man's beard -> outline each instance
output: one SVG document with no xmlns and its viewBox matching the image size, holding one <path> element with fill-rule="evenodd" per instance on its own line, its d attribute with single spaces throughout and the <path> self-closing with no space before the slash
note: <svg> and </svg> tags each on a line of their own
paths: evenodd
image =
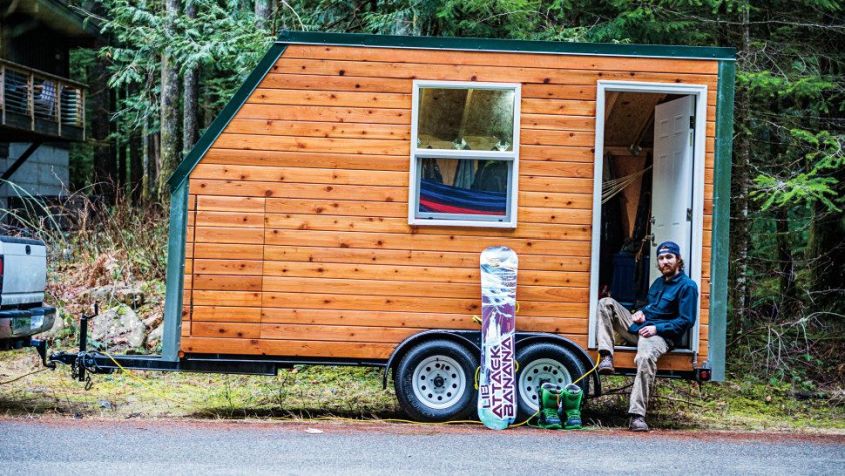
<svg viewBox="0 0 845 476">
<path fill-rule="evenodd" d="M 659 268 L 661 272 L 665 278 L 669 278 L 675 276 L 677 272 L 680 267 L 679 261 L 675 266 L 668 265 L 664 265 Z"/>
</svg>

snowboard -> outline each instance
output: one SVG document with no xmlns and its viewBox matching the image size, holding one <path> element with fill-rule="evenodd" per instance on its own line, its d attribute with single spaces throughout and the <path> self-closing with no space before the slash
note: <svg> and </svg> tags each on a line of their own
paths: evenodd
<svg viewBox="0 0 845 476">
<path fill-rule="evenodd" d="M 516 253 L 509 248 L 502 246 L 487 247 L 481 254 L 480 263 L 482 306 L 481 355 L 481 366 L 479 376 L 479 388 L 478 415 L 481 422 L 489 428 L 499 430 L 507 428 L 515 420 L 517 409 L 514 363 L 515 347 L 514 343 L 517 270 L 518 261 Z"/>
</svg>

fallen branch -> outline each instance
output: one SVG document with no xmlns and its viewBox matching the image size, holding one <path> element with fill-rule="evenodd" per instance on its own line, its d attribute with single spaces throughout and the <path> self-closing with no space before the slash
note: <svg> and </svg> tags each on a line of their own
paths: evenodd
<svg viewBox="0 0 845 476">
<path fill-rule="evenodd" d="M 662 400 L 662 399 L 689 404 L 689 405 L 693 405 L 699 407 L 704 407 L 704 405 L 699 403 L 694 402 L 678 398 L 675 398 L 667 396 L 658 396 L 655 398 Z"/>
<path fill-rule="evenodd" d="M 16 381 L 24 378 L 28 376 L 48 370 L 47 368 L 43 368 L 20 376 L 10 380 L 6 381 L 0 382 L 0 385 L 3 385 L 12 383 Z"/>
</svg>

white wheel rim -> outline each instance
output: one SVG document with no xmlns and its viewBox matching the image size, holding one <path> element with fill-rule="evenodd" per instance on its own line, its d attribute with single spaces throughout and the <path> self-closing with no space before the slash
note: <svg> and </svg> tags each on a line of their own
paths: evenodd
<svg viewBox="0 0 845 476">
<path fill-rule="evenodd" d="M 444 409 L 453 406 L 461 397 L 466 389 L 467 381 L 466 375 L 461 366 L 452 358 L 441 355 L 436 355 L 427 358 L 420 362 L 414 370 L 412 378 L 412 387 L 415 397 L 424 405 L 433 409 Z"/>
<path fill-rule="evenodd" d="M 533 411 L 536 411 L 539 407 L 539 403 L 538 390 L 542 384 L 548 382 L 562 387 L 571 383 L 572 379 L 570 374 L 564 365 L 555 360 L 547 358 L 533 360 L 525 366 L 520 373 L 519 380 L 519 394 L 520 398 L 525 405 Z"/>
</svg>

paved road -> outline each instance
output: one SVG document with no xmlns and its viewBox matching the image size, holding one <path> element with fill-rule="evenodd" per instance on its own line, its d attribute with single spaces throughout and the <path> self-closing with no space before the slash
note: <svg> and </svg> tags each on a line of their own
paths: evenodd
<svg viewBox="0 0 845 476">
<path fill-rule="evenodd" d="M 339 422 L 299 423 L 263 423 L 55 420 L 0 420 L 0 474 L 256 474 L 476 474 L 497 469 L 503 473 L 532 475 L 593 473 L 706 474 L 845 474 L 845 437 L 707 433 L 653 432 L 644 436 L 615 431 L 553 432 L 523 428 L 499 433 L 473 427 L 416 426 L 397 424 L 364 424 Z"/>
</svg>

